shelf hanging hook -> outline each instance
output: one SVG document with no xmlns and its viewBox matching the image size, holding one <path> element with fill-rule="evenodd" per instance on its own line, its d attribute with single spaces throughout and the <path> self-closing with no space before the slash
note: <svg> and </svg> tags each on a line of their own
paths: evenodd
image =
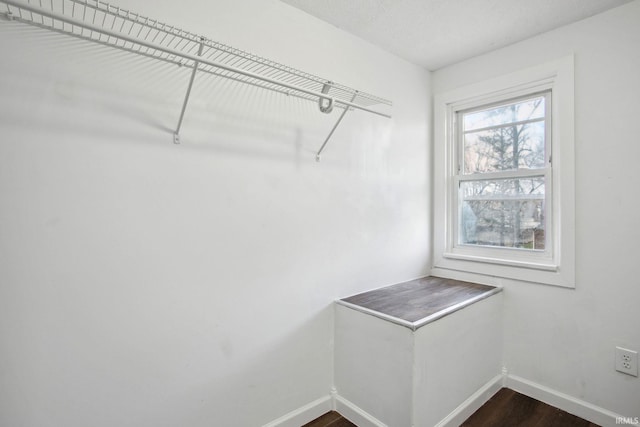
<svg viewBox="0 0 640 427">
<path fill-rule="evenodd" d="M 330 97 L 324 98 L 326 97 L 320 97 L 318 101 L 320 111 L 323 113 L 328 114 L 332 112 L 334 104 L 334 99 Z M 333 83 L 329 81 L 329 82 L 325 83 L 322 88 L 321 93 L 328 94 L 329 90 L 330 90 Z"/>
<path fill-rule="evenodd" d="M 346 114 L 349 108 L 345 106 L 345 108 L 334 125 L 330 132 L 323 143 L 316 155 L 316 162 L 320 162 L 321 158 L 321 154 L 330 139 L 338 126 Z M 350 102 L 353 102 L 357 96 L 359 92 L 355 90 Z"/>
</svg>

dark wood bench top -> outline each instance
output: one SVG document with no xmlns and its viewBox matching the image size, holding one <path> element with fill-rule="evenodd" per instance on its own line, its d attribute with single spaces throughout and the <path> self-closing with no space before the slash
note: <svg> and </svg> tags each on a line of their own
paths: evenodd
<svg viewBox="0 0 640 427">
<path fill-rule="evenodd" d="M 337 303 L 397 323 L 415 330 L 424 325 L 471 304 L 501 291 L 503 288 L 429 276 L 418 279 L 381 288 L 359 294 L 338 300 Z"/>
</svg>

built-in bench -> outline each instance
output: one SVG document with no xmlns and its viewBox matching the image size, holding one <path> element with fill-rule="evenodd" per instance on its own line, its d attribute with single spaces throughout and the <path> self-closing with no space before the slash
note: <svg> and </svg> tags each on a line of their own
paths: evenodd
<svg viewBox="0 0 640 427">
<path fill-rule="evenodd" d="M 335 383 L 337 391 L 337 410 L 360 426 L 429 427 L 451 420 L 455 424 L 455 410 L 474 394 L 499 379 L 502 365 L 502 295 L 498 287 L 433 277 L 425 277 L 336 300 L 335 335 Z"/>
</svg>

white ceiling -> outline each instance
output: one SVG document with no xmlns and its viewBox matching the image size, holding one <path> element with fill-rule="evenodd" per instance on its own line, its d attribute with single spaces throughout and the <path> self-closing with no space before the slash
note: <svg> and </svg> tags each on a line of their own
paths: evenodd
<svg viewBox="0 0 640 427">
<path fill-rule="evenodd" d="M 631 1 L 627 0 L 281 0 L 291 5 L 375 44 L 410 61 L 432 70 L 502 47 L 561 26 L 577 21 Z"/>
</svg>

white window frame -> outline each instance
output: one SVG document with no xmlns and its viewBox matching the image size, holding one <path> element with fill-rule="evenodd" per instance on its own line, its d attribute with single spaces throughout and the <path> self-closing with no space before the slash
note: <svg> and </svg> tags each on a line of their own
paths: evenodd
<svg viewBox="0 0 640 427">
<path fill-rule="evenodd" d="M 439 94 L 434 97 L 434 255 L 432 275 L 470 280 L 477 276 L 487 276 L 569 287 L 575 287 L 575 221 L 574 108 L 573 56 Z M 457 113 L 468 109 L 524 97 L 550 90 L 550 121 L 545 122 L 551 139 L 550 149 L 546 154 L 552 162 L 552 167 L 548 171 L 545 186 L 549 196 L 546 201 L 548 214 L 545 232 L 550 243 L 544 251 L 521 250 L 506 248 L 457 244 L 458 212 L 458 168 L 460 164 L 457 136 L 459 131 L 456 122 Z"/>
</svg>

